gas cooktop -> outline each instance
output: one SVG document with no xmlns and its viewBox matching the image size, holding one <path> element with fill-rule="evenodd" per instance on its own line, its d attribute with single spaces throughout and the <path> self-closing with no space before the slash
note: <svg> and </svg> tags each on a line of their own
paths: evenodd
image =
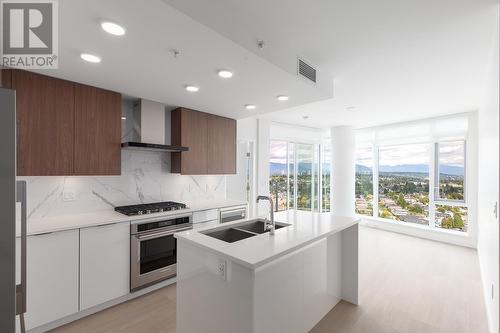
<svg viewBox="0 0 500 333">
<path fill-rule="evenodd" d="M 167 202 L 162 202 L 143 204 L 136 205 L 122 206 L 115 207 L 115 211 L 119 212 L 128 216 L 149 214 L 161 212 L 171 211 L 185 209 L 188 207 L 184 204 L 170 201 L 165 201 Z"/>
</svg>

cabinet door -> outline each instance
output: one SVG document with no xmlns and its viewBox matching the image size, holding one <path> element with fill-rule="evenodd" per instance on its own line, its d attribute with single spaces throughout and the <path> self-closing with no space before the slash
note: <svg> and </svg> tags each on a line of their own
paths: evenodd
<svg viewBox="0 0 500 333">
<path fill-rule="evenodd" d="M 121 175 L 121 95 L 117 93 L 79 84 L 75 84 L 75 148 L 74 175 Z"/>
<path fill-rule="evenodd" d="M 1 69 L 0 72 L 0 86 L 3 88 L 9 89 L 11 88 L 11 84 L 12 70 L 10 69 Z"/>
<path fill-rule="evenodd" d="M 130 223 L 120 223 L 116 224 L 80 229 L 80 311 L 127 294 L 129 293 L 130 285 L 129 281 L 130 271 Z"/>
<path fill-rule="evenodd" d="M 212 115 L 208 115 L 208 163 L 207 168 L 208 174 L 236 174 L 236 121 L 228 118 Z"/>
<path fill-rule="evenodd" d="M 208 145 L 207 140 L 207 114 L 191 110 L 182 109 L 181 118 L 181 139 L 182 145 L 188 147 L 189 151 L 180 153 L 181 157 L 181 173 L 190 175 L 203 174 L 207 174 L 207 159 L 208 153 L 207 149 Z"/>
<path fill-rule="evenodd" d="M 27 330 L 78 312 L 78 251 L 79 239 L 78 230 L 60 232 L 27 237 L 27 312 L 25 317 Z"/>
<path fill-rule="evenodd" d="M 16 89 L 16 107 L 18 127 L 17 158 L 17 175 L 24 176 L 73 175 L 74 144 L 73 140 L 74 124 L 74 85 L 70 82 L 20 70 L 12 70 L 11 75 L 12 89 Z"/>
</svg>

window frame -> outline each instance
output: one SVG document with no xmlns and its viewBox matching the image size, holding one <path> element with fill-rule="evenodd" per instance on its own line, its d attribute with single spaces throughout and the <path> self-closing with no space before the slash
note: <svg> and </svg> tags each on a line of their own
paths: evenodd
<svg viewBox="0 0 500 333">
<path fill-rule="evenodd" d="M 293 183 L 293 209 L 297 209 L 297 201 L 298 197 L 297 192 L 297 179 L 298 167 L 297 158 L 298 152 L 297 145 L 303 145 L 312 146 L 312 155 L 313 157 L 311 175 L 311 212 L 316 212 L 323 213 L 322 190 L 323 183 L 322 170 L 322 164 L 324 160 L 323 151 L 324 143 L 323 143 L 289 140 L 285 139 L 274 138 L 269 140 L 269 147 L 272 141 L 279 142 L 285 142 L 286 144 L 287 183 L 287 194 L 286 209 L 290 210 L 290 184 Z M 317 174 L 317 189 L 318 193 L 317 199 L 315 193 L 315 184 L 316 172 Z M 290 163 L 293 155 L 293 168 L 290 167 Z M 290 177 L 293 172 L 293 182 L 290 181 Z M 318 201 L 317 208 L 314 203 L 315 199 Z M 293 145 L 293 154 L 291 154 L 291 145 Z M 329 212 L 331 212 L 332 206 L 330 201 L 330 208 Z M 330 169 L 331 167 L 331 160 L 330 162 Z M 331 176 L 331 169 L 330 171 L 330 178 Z"/>
<path fill-rule="evenodd" d="M 468 193 L 468 158 L 467 151 L 469 143 L 467 137 L 461 137 L 452 139 L 440 140 L 436 139 L 431 141 L 394 144 L 385 144 L 379 145 L 375 139 L 371 144 L 373 165 L 372 172 L 373 182 L 373 212 L 372 216 L 355 213 L 359 218 L 367 218 L 414 227 L 427 228 L 431 230 L 436 230 L 440 232 L 452 232 L 467 236 L 471 233 L 470 212 L 471 208 Z M 388 219 L 379 216 L 379 179 L 380 149 L 386 147 L 393 147 L 403 145 L 409 145 L 412 144 L 429 144 L 429 205 L 428 203 L 429 210 L 428 217 L 429 221 L 428 225 L 422 225 Z M 463 141 L 464 149 L 464 200 L 443 199 L 436 195 L 436 183 L 439 192 L 439 143 Z M 467 223 L 467 230 L 463 231 L 447 230 L 436 225 L 436 206 L 440 205 L 464 207 L 468 210 Z M 355 148 L 365 148 L 366 144 Z"/>
<path fill-rule="evenodd" d="M 375 149 L 373 144 L 370 144 L 366 145 L 356 146 L 355 159 L 355 165 L 356 163 L 357 165 L 358 157 L 358 150 L 369 150 L 371 153 L 371 166 L 372 188 L 372 217 L 375 210 L 376 208 L 377 212 L 377 217 L 378 215 L 378 193 L 374 193 L 375 185 L 375 165 L 374 158 L 375 154 L 378 158 L 378 150 L 376 155 L 374 152 L 374 148 Z M 356 213 L 356 215 L 370 217 L 370 215 L 368 215 Z M 376 188 L 378 188 L 378 177 L 377 180 Z M 356 182 L 356 171 L 355 169 L 355 184 Z M 356 198 L 356 189 L 355 191 L 355 200 Z M 378 164 L 377 167 L 378 169 Z M 355 166 L 356 169 L 356 165 Z"/>
<path fill-rule="evenodd" d="M 374 207 L 374 216 L 372 217 L 386 221 L 401 223 L 408 225 L 430 227 L 435 227 L 435 205 L 433 201 L 433 195 L 431 189 L 433 188 L 434 170 L 434 145 L 430 142 L 416 142 L 406 143 L 391 144 L 379 145 L 375 142 L 373 146 L 376 151 L 373 158 L 374 168 L 373 175 L 374 179 L 373 183 L 374 187 L 373 190 L 377 200 L 375 205 L 376 207 L 376 216 Z M 428 197 L 429 201 L 428 206 L 428 225 L 389 219 L 379 216 L 379 181 L 380 175 L 379 171 L 380 161 L 380 150 L 386 148 L 392 148 L 402 146 L 407 146 L 410 145 L 428 145 L 428 167 L 429 171 L 428 175 L 429 179 L 429 190 Z M 375 178 L 376 180 L 376 188 L 375 185 Z M 374 173 L 376 168 L 376 174 Z"/>
<path fill-rule="evenodd" d="M 434 200 L 435 204 L 439 204 L 451 206 L 468 206 L 467 183 L 467 139 L 456 139 L 454 140 L 440 140 L 434 143 L 434 158 L 435 162 L 434 169 L 434 185 L 433 189 L 434 195 Z M 463 166 L 464 170 L 463 183 L 463 200 L 441 198 L 440 193 L 440 151 L 439 153 L 440 144 L 445 143 L 449 143 L 451 142 L 462 142 L 464 154 L 463 159 L 464 161 Z"/>
</svg>

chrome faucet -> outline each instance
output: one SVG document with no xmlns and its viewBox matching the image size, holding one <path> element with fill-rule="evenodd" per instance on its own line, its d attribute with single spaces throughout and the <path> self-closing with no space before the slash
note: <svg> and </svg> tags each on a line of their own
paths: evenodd
<svg viewBox="0 0 500 333">
<path fill-rule="evenodd" d="M 265 200 L 269 201 L 270 209 L 270 224 L 269 224 L 267 219 L 265 219 L 264 224 L 264 230 L 269 230 L 271 235 L 274 235 L 275 231 L 274 211 L 273 210 L 273 201 L 270 197 L 266 196 L 259 195 L 256 200 L 256 203 L 259 203 L 260 200 Z"/>
</svg>

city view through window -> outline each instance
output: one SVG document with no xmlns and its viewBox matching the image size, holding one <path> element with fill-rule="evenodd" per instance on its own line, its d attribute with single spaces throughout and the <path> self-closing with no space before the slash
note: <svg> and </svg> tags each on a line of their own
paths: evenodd
<svg viewBox="0 0 500 333">
<path fill-rule="evenodd" d="M 379 217 L 387 218 L 401 221 L 429 225 L 429 158 L 430 152 L 428 143 L 379 148 Z"/>
<path fill-rule="evenodd" d="M 369 216 L 373 216 L 373 199 L 374 201 L 373 192 L 373 152 L 371 147 L 369 148 L 358 148 L 356 154 L 356 170 L 355 189 L 356 201 L 355 203 L 356 213 Z"/>
<path fill-rule="evenodd" d="M 270 193 L 274 203 L 274 211 L 281 211 L 295 207 L 299 210 L 312 211 L 329 211 L 330 207 L 330 172 L 329 149 L 325 148 L 322 149 L 321 145 L 314 144 L 296 143 L 272 140 L 270 143 L 270 160 L 269 165 L 270 177 L 269 181 Z"/>
<path fill-rule="evenodd" d="M 464 185 L 465 175 L 465 141 L 459 141 L 436 143 L 436 174 L 434 183 L 436 188 L 434 202 L 430 202 L 431 196 L 429 195 L 431 158 L 431 144 L 416 144 L 381 147 L 378 150 L 378 217 L 398 221 L 424 225 L 430 225 L 440 228 L 461 231 L 467 231 L 467 210 Z M 373 160 L 374 156 L 372 148 L 358 148 L 356 159 L 356 213 L 369 216 L 374 215 L 373 204 L 375 199 L 373 193 Z"/>
<path fill-rule="evenodd" d="M 468 221 L 468 209 L 465 198 L 465 141 L 440 142 L 435 144 L 435 155 L 432 151 L 433 144 L 429 143 L 376 147 L 359 147 L 356 152 L 355 205 L 357 214 L 372 216 L 395 221 L 466 232 Z M 307 211 L 330 211 L 330 147 L 326 145 L 319 145 L 272 140 L 270 144 L 270 192 L 274 202 L 274 211 L 281 211 L 295 208 Z M 378 188 L 374 194 L 374 177 L 377 177 Z M 435 167 L 434 178 L 431 182 L 430 168 Z M 434 186 L 433 197 L 429 186 Z M 374 156 L 378 156 L 378 160 L 374 162 Z M 378 171 L 374 173 L 376 162 Z"/>
</svg>

